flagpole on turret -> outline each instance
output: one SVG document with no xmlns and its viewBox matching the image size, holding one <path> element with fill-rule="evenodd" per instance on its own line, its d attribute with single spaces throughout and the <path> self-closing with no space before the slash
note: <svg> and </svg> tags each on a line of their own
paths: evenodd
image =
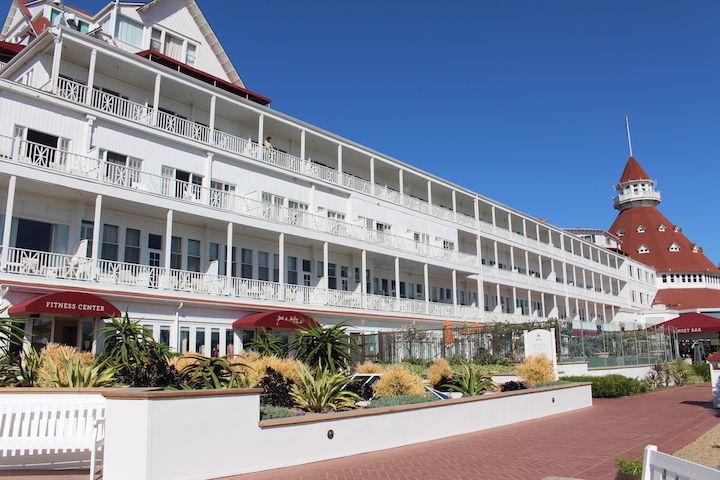
<svg viewBox="0 0 720 480">
<path fill-rule="evenodd" d="M 631 157 L 633 156 L 633 152 L 629 122 L 629 117 L 627 113 L 625 116 L 625 127 L 626 131 L 629 150 L 629 153 Z"/>
</svg>

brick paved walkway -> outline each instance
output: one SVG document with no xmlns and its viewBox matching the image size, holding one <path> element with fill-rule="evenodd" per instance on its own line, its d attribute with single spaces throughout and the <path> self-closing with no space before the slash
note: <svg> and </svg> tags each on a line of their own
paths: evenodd
<svg viewBox="0 0 720 480">
<path fill-rule="evenodd" d="M 614 458 L 621 455 L 641 456 L 645 444 L 656 444 L 662 452 L 675 452 L 720 422 L 720 418 L 709 402 L 710 389 L 708 385 L 696 385 L 619 399 L 595 399 L 593 408 L 515 425 L 416 445 L 260 473 L 231 477 L 223 480 L 373 480 L 377 479 L 398 480 L 437 480 L 480 479 L 539 480 L 547 476 L 577 477 L 589 480 L 612 480 L 615 474 Z"/>
<path fill-rule="evenodd" d="M 720 418 L 709 402 L 709 388 L 708 384 L 665 390 L 639 396 L 610 400 L 596 400 L 593 407 L 580 411 L 452 438 L 295 467 L 227 478 L 222 480 L 417 480 L 463 480 L 476 479 L 539 480 L 547 476 L 575 477 L 590 480 L 613 480 L 615 475 L 614 458 L 620 455 L 641 456 L 645 444 L 656 444 L 663 451 L 671 453 L 683 447 L 720 422 Z M 0 473 L 0 477 L 27 480 L 87 480 L 87 473 L 70 473 L 64 474 L 37 475 Z"/>
</svg>

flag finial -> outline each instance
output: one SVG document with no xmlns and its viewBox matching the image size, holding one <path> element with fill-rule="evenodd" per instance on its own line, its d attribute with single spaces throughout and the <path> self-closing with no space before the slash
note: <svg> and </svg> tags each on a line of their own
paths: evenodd
<svg viewBox="0 0 720 480">
<path fill-rule="evenodd" d="M 629 153 L 631 157 L 633 156 L 633 152 L 629 122 L 629 116 L 627 113 L 625 116 L 625 126 L 627 137 L 629 152 Z"/>
</svg>

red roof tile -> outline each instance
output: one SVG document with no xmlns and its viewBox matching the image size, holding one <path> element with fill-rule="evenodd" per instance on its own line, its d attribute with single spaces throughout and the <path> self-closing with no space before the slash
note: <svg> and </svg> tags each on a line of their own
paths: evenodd
<svg viewBox="0 0 720 480">
<path fill-rule="evenodd" d="M 720 270 L 697 248 L 697 254 L 693 252 L 694 244 L 687 239 L 680 229 L 676 232 L 673 224 L 655 206 L 639 206 L 620 211 L 609 231 L 617 236 L 619 230 L 623 232 L 621 250 L 627 255 L 633 259 L 655 268 L 659 273 L 668 272 L 686 273 L 691 272 L 708 272 L 720 274 Z M 643 245 L 649 249 L 649 253 L 639 254 L 638 249 Z M 678 245 L 679 251 L 673 252 L 668 249 L 674 243 Z M 641 225 L 646 231 L 639 234 L 637 230 Z M 664 231 L 658 230 L 661 225 L 665 227 Z"/>
<path fill-rule="evenodd" d="M 42 33 L 51 26 L 50 22 L 47 18 L 43 17 L 39 17 L 31 21 L 31 24 L 36 35 L 40 35 Z"/>
<path fill-rule="evenodd" d="M 619 183 L 622 183 L 634 180 L 650 179 L 649 175 L 645 171 L 638 161 L 632 156 L 630 156 L 626 164 L 621 176 Z"/>
<path fill-rule="evenodd" d="M 684 309 L 707 308 L 720 308 L 720 290 L 705 288 L 672 288 L 668 289 L 659 289 L 653 302 L 655 305 L 664 305 L 671 309 L 680 310 Z"/>
</svg>

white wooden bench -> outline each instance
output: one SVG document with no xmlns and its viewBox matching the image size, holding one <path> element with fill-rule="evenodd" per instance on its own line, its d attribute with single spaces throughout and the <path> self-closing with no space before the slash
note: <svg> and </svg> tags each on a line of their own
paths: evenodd
<svg viewBox="0 0 720 480">
<path fill-rule="evenodd" d="M 91 404 L 0 404 L 0 452 L 3 456 L 34 455 L 80 451 L 90 451 L 90 479 L 93 480 L 96 474 L 96 459 L 98 451 L 104 444 L 105 409 L 103 405 Z"/>
<path fill-rule="evenodd" d="M 720 471 L 715 469 L 703 466 L 687 460 L 657 451 L 657 447 L 653 445 L 649 445 L 645 447 L 643 462 L 643 468 L 641 480 L 720 480 Z"/>
</svg>

